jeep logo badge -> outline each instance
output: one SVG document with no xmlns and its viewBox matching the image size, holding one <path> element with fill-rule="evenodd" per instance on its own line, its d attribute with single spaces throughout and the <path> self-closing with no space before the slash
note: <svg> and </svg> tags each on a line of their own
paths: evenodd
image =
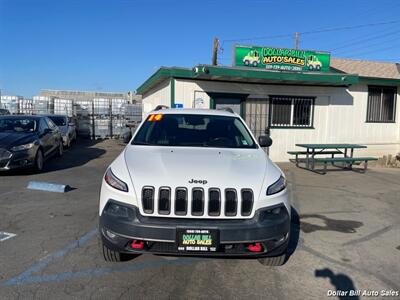
<svg viewBox="0 0 400 300">
<path fill-rule="evenodd" d="M 198 180 L 192 179 L 187 183 L 196 184 L 207 184 L 207 180 Z"/>
</svg>

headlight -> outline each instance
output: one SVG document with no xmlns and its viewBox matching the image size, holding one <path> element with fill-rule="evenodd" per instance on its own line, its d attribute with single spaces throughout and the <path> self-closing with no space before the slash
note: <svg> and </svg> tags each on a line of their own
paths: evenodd
<svg viewBox="0 0 400 300">
<path fill-rule="evenodd" d="M 285 189 L 286 187 L 286 180 L 282 175 L 277 181 L 268 187 L 266 195 L 272 195 L 277 193 Z"/>
<path fill-rule="evenodd" d="M 115 176 L 112 172 L 111 168 L 109 168 L 106 173 L 104 178 L 107 183 L 114 188 L 121 191 L 128 192 L 128 188 L 127 184 Z"/>
<path fill-rule="evenodd" d="M 30 143 L 28 144 L 21 145 L 19 146 L 15 146 L 11 148 L 11 151 L 18 151 L 27 150 L 31 149 L 34 145 L 34 143 Z"/>
<path fill-rule="evenodd" d="M 117 217 L 130 218 L 133 214 L 133 213 L 130 208 L 124 206 L 113 202 L 109 202 L 104 210 L 106 213 L 115 217 Z"/>
</svg>

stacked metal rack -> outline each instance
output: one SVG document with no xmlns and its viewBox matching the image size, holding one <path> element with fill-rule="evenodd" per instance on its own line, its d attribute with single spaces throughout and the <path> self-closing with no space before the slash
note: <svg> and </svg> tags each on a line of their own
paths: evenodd
<svg viewBox="0 0 400 300">
<path fill-rule="evenodd" d="M 54 114 L 65 115 L 66 115 L 69 117 L 73 117 L 74 115 L 74 104 L 73 100 L 67 99 L 54 98 Z"/>
<path fill-rule="evenodd" d="M 2 95 L 1 98 L 1 103 L 0 108 L 6 109 L 12 114 L 19 114 L 20 101 L 23 100 L 23 97 L 17 96 L 12 96 Z"/>
<path fill-rule="evenodd" d="M 75 101 L 74 102 L 74 108 L 76 119 L 76 124 L 77 134 L 82 137 L 89 138 L 93 138 L 94 134 L 93 125 L 92 119 L 93 121 L 93 101 L 87 100 L 77 100 Z"/>
<path fill-rule="evenodd" d="M 128 99 L 118 98 L 94 98 L 86 100 L 80 99 L 67 99 L 49 96 L 34 96 L 32 100 L 27 100 L 17 96 L 1 96 L 0 107 L 8 109 L 13 114 L 53 114 L 66 115 L 76 124 L 77 134 L 82 137 L 94 139 L 115 138 L 122 137 L 126 132 L 135 127 L 141 122 L 142 116 L 142 104 L 129 104 Z"/>
<path fill-rule="evenodd" d="M 41 96 L 34 96 L 33 99 L 33 114 L 43 115 L 44 114 L 54 114 L 54 99 L 53 97 Z"/>
<path fill-rule="evenodd" d="M 129 131 L 125 125 L 134 123 L 139 124 L 142 118 L 142 104 L 128 104 L 128 100 L 116 98 L 111 99 L 103 98 L 95 98 L 91 101 L 79 100 L 75 101 L 75 107 L 77 122 L 77 129 L 78 135 L 88 137 L 93 139 L 116 138 L 122 137 L 126 131 Z"/>
</svg>

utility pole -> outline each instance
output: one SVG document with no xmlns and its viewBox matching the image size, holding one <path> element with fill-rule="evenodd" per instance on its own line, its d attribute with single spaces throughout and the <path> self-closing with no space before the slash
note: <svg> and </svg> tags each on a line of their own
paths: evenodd
<svg viewBox="0 0 400 300">
<path fill-rule="evenodd" d="M 295 49 L 298 49 L 299 43 L 299 35 L 297 31 L 295 34 Z"/>
<path fill-rule="evenodd" d="M 216 66 L 217 64 L 217 54 L 219 46 L 219 41 L 217 37 L 215 37 L 214 40 L 213 44 L 212 59 L 212 65 Z"/>
</svg>

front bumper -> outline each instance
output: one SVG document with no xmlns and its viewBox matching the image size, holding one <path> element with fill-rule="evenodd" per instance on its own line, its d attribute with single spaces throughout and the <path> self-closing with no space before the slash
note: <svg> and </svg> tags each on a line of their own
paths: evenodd
<svg viewBox="0 0 400 300">
<path fill-rule="evenodd" d="M 211 256 L 237 256 L 260 257 L 280 255 L 286 250 L 290 228 L 290 215 L 283 204 L 258 210 L 252 219 L 232 220 L 222 219 L 190 219 L 147 217 L 140 215 L 138 208 L 110 200 L 100 216 L 100 233 L 104 244 L 111 249 L 123 253 L 146 253 L 180 255 Z M 177 227 L 182 228 L 211 229 L 219 229 L 219 246 L 217 252 L 178 252 L 176 243 Z M 117 217 L 107 213 L 107 206 L 112 202 L 129 208 L 129 217 Z M 252 252 L 247 249 L 246 245 L 255 243 L 260 242 L 263 246 L 262 252 Z M 134 239 L 146 242 L 143 250 L 132 249 L 131 244 Z M 271 209 L 281 207 L 279 214 L 272 214 Z"/>
<path fill-rule="evenodd" d="M 0 171 L 5 171 L 13 169 L 24 168 L 30 167 L 34 164 L 35 158 L 35 153 L 36 155 L 35 149 L 31 149 L 22 151 L 12 152 L 12 154 L 10 158 L 4 159 L 0 159 Z"/>
</svg>

